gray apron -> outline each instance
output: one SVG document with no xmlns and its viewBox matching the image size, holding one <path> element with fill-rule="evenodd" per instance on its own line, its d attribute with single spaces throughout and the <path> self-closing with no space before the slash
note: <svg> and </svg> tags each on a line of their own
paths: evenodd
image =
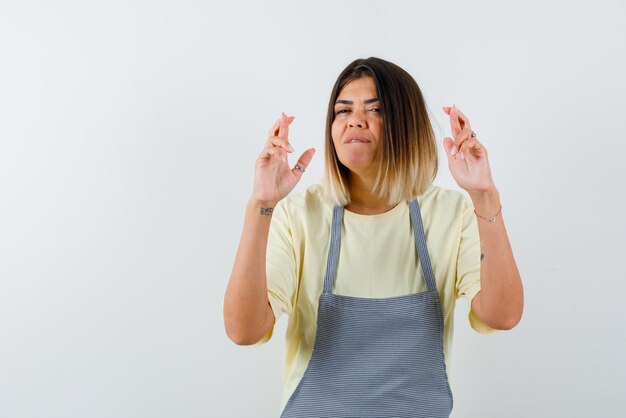
<svg viewBox="0 0 626 418">
<path fill-rule="evenodd" d="M 313 352 L 304 375 L 282 412 L 281 418 L 328 417 L 418 417 L 438 418 L 449 417 L 453 403 L 452 394 L 448 383 L 443 348 L 443 315 L 427 248 L 418 201 L 414 199 L 409 204 L 410 214 L 417 251 L 421 264 L 427 291 L 391 298 L 365 298 L 337 295 L 333 293 L 339 255 L 344 207 L 340 206 L 334 208 L 331 230 L 331 239 L 323 292 L 320 297 L 317 324 L 317 332 Z"/>
</svg>

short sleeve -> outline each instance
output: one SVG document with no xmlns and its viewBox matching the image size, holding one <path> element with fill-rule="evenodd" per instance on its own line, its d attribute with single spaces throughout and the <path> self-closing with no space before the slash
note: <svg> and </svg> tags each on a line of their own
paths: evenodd
<svg viewBox="0 0 626 418">
<path fill-rule="evenodd" d="M 456 283 L 457 297 L 463 297 L 467 300 L 469 312 L 468 314 L 469 322 L 473 329 L 482 334 L 494 332 L 496 331 L 478 318 L 472 309 L 472 301 L 475 295 L 479 292 L 481 287 L 480 278 L 480 270 L 481 266 L 480 253 L 480 239 L 477 221 L 474 213 L 473 206 L 466 197 L 464 197 L 459 254 L 457 264 L 457 272 Z"/>
<path fill-rule="evenodd" d="M 268 300 L 274 314 L 275 324 L 282 314 L 291 314 L 293 306 L 293 297 L 295 292 L 297 272 L 296 272 L 295 249 L 293 242 L 293 236 L 289 218 L 283 201 L 279 201 L 273 212 L 270 227 L 266 255 L 266 272 Z M 270 331 L 256 344 L 263 344 L 271 339 L 273 332 L 273 325 Z"/>
</svg>

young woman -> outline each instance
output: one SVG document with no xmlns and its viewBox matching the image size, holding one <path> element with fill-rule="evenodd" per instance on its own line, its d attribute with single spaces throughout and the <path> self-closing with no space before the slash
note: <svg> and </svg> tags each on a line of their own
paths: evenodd
<svg viewBox="0 0 626 418">
<path fill-rule="evenodd" d="M 399 66 L 378 58 L 354 60 L 338 77 L 330 97 L 326 130 L 324 184 L 309 187 L 304 193 L 289 195 L 311 161 L 315 150 L 307 149 L 292 168 L 286 157 L 294 151 L 287 132 L 293 117 L 283 116 L 271 127 L 265 147 L 257 160 L 253 192 L 247 208 L 242 237 L 224 300 L 224 318 L 227 335 L 237 344 L 254 344 L 269 341 L 276 319 L 283 313 L 290 315 L 288 323 L 282 417 L 448 417 L 452 409 L 452 396 L 447 378 L 446 358 L 452 339 L 454 301 L 461 295 L 470 301 L 469 323 L 479 332 L 512 328 L 520 321 L 523 308 L 523 288 L 504 225 L 499 195 L 491 176 L 486 149 L 478 142 L 467 117 L 454 106 L 442 108 L 450 118 L 452 137 L 443 140 L 450 170 L 458 185 L 468 192 L 471 202 L 461 193 L 432 185 L 438 169 L 436 142 L 421 92 L 414 79 Z"/>
</svg>

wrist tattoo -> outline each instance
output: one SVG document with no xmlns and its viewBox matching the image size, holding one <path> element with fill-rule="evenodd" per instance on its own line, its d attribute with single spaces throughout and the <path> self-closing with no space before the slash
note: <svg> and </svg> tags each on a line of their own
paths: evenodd
<svg viewBox="0 0 626 418">
<path fill-rule="evenodd" d="M 264 215 L 271 216 L 273 212 L 274 208 L 265 208 L 261 207 L 260 210 L 260 215 Z"/>
<path fill-rule="evenodd" d="M 481 253 L 480 260 L 482 263 L 482 259 L 483 261 L 485 255 L 483 254 L 485 253 Z"/>
</svg>

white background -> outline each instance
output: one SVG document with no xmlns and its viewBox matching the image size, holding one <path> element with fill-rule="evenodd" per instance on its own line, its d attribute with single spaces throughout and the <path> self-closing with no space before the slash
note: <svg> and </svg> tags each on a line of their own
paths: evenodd
<svg viewBox="0 0 626 418">
<path fill-rule="evenodd" d="M 440 143 L 441 168 L 436 185 L 457 188 L 449 173 L 440 140 L 450 129 L 440 106 L 455 104 L 466 113 L 490 154 L 493 174 L 503 201 L 503 214 L 525 286 L 525 316 L 516 330 L 484 337 L 470 330 L 464 301 L 458 307 L 451 373 L 455 404 L 454 417 L 617 417 L 623 414 L 626 337 L 624 250 L 624 158 L 626 6 L 622 1 L 567 2 L 347 1 L 285 2 L 133 1 L 0 1 L 0 417 L 277 417 L 281 390 L 284 318 L 279 321 L 273 340 L 261 347 L 238 347 L 228 340 L 223 328 L 221 303 L 239 239 L 246 202 L 250 194 L 254 162 L 263 145 L 268 128 L 282 111 L 296 116 L 290 136 L 298 154 L 312 145 L 319 149 L 298 190 L 322 179 L 324 116 L 331 88 L 340 71 L 356 57 L 378 56 L 402 66 L 414 76 L 424 93 Z"/>
</svg>

